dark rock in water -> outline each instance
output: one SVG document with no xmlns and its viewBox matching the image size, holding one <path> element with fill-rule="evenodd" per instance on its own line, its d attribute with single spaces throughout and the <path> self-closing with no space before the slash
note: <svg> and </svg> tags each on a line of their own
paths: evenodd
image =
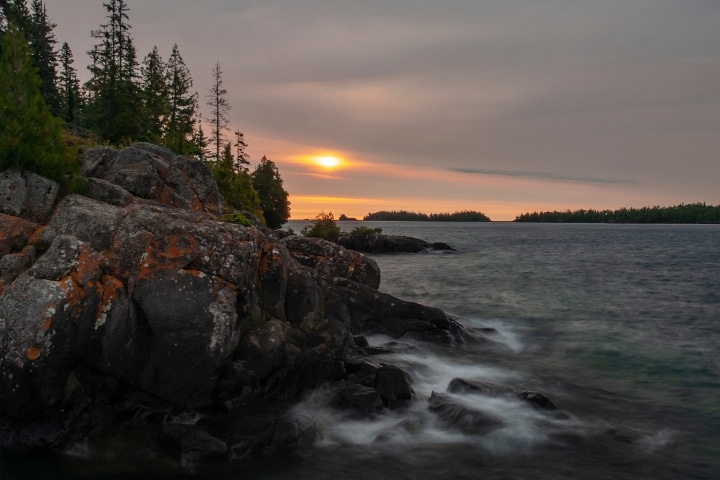
<svg viewBox="0 0 720 480">
<path fill-rule="evenodd" d="M 101 447 L 105 433 L 122 424 L 141 429 L 144 439 L 162 438 L 181 453 L 182 462 L 191 467 L 213 459 L 294 448 L 310 436 L 309 422 L 282 419 L 282 411 L 263 419 L 246 413 L 254 405 L 298 400 L 309 390 L 337 381 L 350 386 L 345 404 L 358 411 L 373 411 L 379 397 L 384 406 L 395 409 L 410 402 L 414 396 L 406 374 L 395 367 L 378 365 L 364 357 L 361 334 L 378 333 L 453 344 L 473 340 L 466 330 L 443 311 L 403 301 L 377 291 L 381 277 L 376 263 L 365 255 L 322 240 L 289 236 L 281 240 L 267 230 L 218 221 L 223 204 L 209 170 L 201 161 L 175 156 L 170 150 L 142 143 L 121 151 L 106 148 L 88 149 L 83 158 L 83 171 L 89 178 L 89 196 L 67 195 L 57 202 L 53 184 L 29 174 L 0 174 L 0 197 L 0 391 L 0 448 L 62 447 L 73 441 Z M 195 424 L 162 422 L 167 411 L 201 408 L 223 419 L 205 419 Z"/>
<path fill-rule="evenodd" d="M 161 440 L 172 449 L 176 450 L 180 455 L 180 461 L 183 468 L 190 470 L 194 470 L 205 463 L 222 459 L 226 456 L 228 449 L 226 443 L 212 435 L 196 425 L 174 424 L 165 424 L 161 430 Z"/>
<path fill-rule="evenodd" d="M 507 395 L 515 395 L 515 391 L 508 387 L 491 383 L 459 378 L 455 378 L 448 384 L 447 391 L 451 393 L 475 393 L 492 397 Z"/>
<path fill-rule="evenodd" d="M 411 386 L 409 377 L 403 370 L 391 365 L 380 367 L 376 373 L 374 384 L 375 389 L 379 394 L 384 406 L 391 409 L 395 409 L 409 406 L 409 405 L 415 397 L 415 393 Z"/>
<path fill-rule="evenodd" d="M 555 405 L 549 398 L 542 394 L 534 391 L 523 391 L 518 394 L 520 399 L 531 404 L 535 408 L 545 410 L 549 410 L 553 411 L 558 409 Z"/>
<path fill-rule="evenodd" d="M 367 253 L 381 254 L 388 253 L 418 253 L 426 250 L 449 251 L 455 251 L 453 248 L 446 244 L 440 242 L 430 243 L 420 239 L 406 236 L 394 236 L 382 235 L 380 232 L 374 231 L 359 233 L 355 232 L 341 233 L 337 243 L 342 246 L 349 249 Z"/>
<path fill-rule="evenodd" d="M 362 417 L 369 416 L 377 413 L 382 410 L 384 406 L 383 399 L 378 391 L 374 388 L 357 384 L 345 388 L 336 394 L 331 403 L 334 407 L 355 413 Z"/>
<path fill-rule="evenodd" d="M 357 252 L 346 249 L 334 243 L 319 239 L 292 235 L 281 240 L 296 260 L 306 266 L 312 268 L 324 275 L 345 278 L 367 285 L 374 289 L 378 289 L 380 282 L 380 271 L 375 261 Z"/>
<path fill-rule="evenodd" d="M 483 435 L 504 426 L 502 421 L 488 414 L 477 409 L 466 406 L 455 400 L 449 395 L 440 393 L 432 392 L 428 405 L 430 411 L 434 413 L 445 422 L 447 426 L 457 429 L 468 434 Z"/>
</svg>

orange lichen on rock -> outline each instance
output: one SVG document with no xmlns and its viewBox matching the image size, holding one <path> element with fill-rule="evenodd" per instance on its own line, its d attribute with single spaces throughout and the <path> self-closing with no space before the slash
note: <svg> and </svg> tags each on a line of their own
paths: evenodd
<svg viewBox="0 0 720 480">
<path fill-rule="evenodd" d="M 33 361 L 37 360 L 42 352 L 42 349 L 34 345 L 30 345 L 27 352 L 27 358 L 32 361 Z"/>
<path fill-rule="evenodd" d="M 77 262 L 70 274 L 74 281 L 79 285 L 88 285 L 93 280 L 98 278 L 101 267 L 102 257 L 96 253 L 87 245 L 83 245 L 78 254 L 76 261 Z"/>
<path fill-rule="evenodd" d="M 157 270 L 179 270 L 184 268 L 195 258 L 198 247 L 198 243 L 196 239 L 192 237 L 188 237 L 175 234 L 171 234 L 159 241 L 153 238 L 149 244 L 142 258 L 137 277 L 139 279 L 152 278 Z"/>
</svg>

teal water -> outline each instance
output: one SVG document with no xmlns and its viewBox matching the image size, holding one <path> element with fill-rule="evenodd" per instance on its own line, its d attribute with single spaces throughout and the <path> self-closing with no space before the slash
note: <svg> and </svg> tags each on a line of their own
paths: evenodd
<svg viewBox="0 0 720 480">
<path fill-rule="evenodd" d="M 407 235 L 453 245 L 458 253 L 373 255 L 382 270 L 381 290 L 403 299 L 437 307 L 456 315 L 469 328 L 495 327 L 497 341 L 506 348 L 499 350 L 467 346 L 445 347 L 412 342 L 406 352 L 377 359 L 401 365 L 411 374 L 418 401 L 409 411 L 365 420 L 352 419 L 327 407 L 327 398 L 322 391 L 295 408 L 316 418 L 320 432 L 318 444 L 293 456 L 239 465 L 229 464 L 196 476 L 110 461 L 84 461 L 58 456 L 41 460 L 47 464 L 28 469 L 25 478 L 38 478 L 34 473 L 53 471 L 55 478 L 114 478 L 311 479 L 575 479 L 720 479 L 720 225 L 566 225 L 562 224 L 363 222 L 365 226 L 383 228 L 383 233 Z M 507 427 L 487 435 L 464 435 L 441 426 L 426 408 L 431 391 L 444 391 L 450 378 L 463 377 L 540 391 L 548 396 L 569 416 L 553 419 L 516 402 L 476 397 L 464 399 L 504 420 Z M 382 345 L 388 338 L 370 337 L 371 344 Z M 351 230 L 359 223 L 341 222 L 343 230 Z M 290 227 L 299 232 L 304 223 L 291 221 Z"/>
<path fill-rule="evenodd" d="M 560 445 L 538 442 L 530 450 L 518 447 L 498 455 L 482 451 L 483 467 L 477 474 L 498 470 L 488 478 L 525 478 L 531 470 L 535 478 L 720 478 L 720 225 L 593 225 L 490 223 L 452 224 L 413 222 L 364 222 L 365 226 L 382 228 L 384 234 L 400 234 L 449 243 L 459 251 L 455 254 L 375 255 L 382 272 L 381 290 L 406 300 L 435 306 L 457 315 L 468 325 L 495 326 L 517 345 L 513 354 L 500 355 L 463 351 L 463 360 L 448 362 L 449 366 L 470 362 L 506 370 L 521 376 L 515 386 L 529 386 L 550 396 L 563 408 L 606 433 L 573 439 Z M 474 472 L 473 462 L 458 449 L 456 454 L 439 455 L 441 465 L 460 461 L 453 472 L 460 476 Z M 434 470 L 422 457 L 420 472 Z M 449 358 L 436 352 L 433 363 Z M 344 230 L 352 230 L 354 223 L 342 224 Z"/>
</svg>

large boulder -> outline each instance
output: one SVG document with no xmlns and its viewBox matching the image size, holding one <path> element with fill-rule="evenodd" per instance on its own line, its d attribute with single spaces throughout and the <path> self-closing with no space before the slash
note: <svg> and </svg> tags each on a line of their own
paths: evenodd
<svg viewBox="0 0 720 480">
<path fill-rule="evenodd" d="M 29 221 L 39 223 L 45 221 L 49 216 L 53 209 L 59 193 L 59 185 L 55 182 L 29 171 L 21 171 L 9 170 L 0 172 L 0 213 L 24 218 Z"/>
<path fill-rule="evenodd" d="M 139 143 L 120 151 L 106 147 L 100 147 L 87 150 L 83 156 L 82 171 L 86 177 L 101 179 L 124 190 L 138 198 L 157 201 L 169 206 L 200 211 L 219 212 L 223 207 L 222 198 L 209 168 L 202 161 L 190 158 L 176 156 L 171 150 L 146 143 Z M 89 191 L 96 198 L 109 201 L 116 204 L 125 204 L 130 199 L 122 190 L 114 189 L 105 184 L 92 181 Z"/>
</svg>

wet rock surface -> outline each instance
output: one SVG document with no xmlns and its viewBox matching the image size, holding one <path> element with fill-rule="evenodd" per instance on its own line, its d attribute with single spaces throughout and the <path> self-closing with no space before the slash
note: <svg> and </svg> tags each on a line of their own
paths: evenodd
<svg viewBox="0 0 720 480">
<path fill-rule="evenodd" d="M 346 248 L 366 253 L 382 254 L 389 253 L 408 253 L 433 252 L 452 252 L 456 250 L 445 243 L 437 242 L 432 243 L 419 239 L 406 236 L 390 235 L 384 235 L 379 232 L 365 232 L 361 233 L 353 232 L 341 233 L 337 243 Z"/>
<path fill-rule="evenodd" d="M 130 430 L 149 449 L 163 449 L 190 471 L 208 463 L 291 450 L 313 441 L 313 419 L 285 416 L 286 407 L 317 387 L 336 385 L 345 389 L 337 398 L 342 407 L 364 414 L 407 406 L 415 399 L 409 376 L 399 368 L 370 361 L 360 334 L 374 333 L 454 344 L 473 340 L 469 332 L 442 311 L 393 298 L 378 291 L 381 276 L 376 262 L 360 253 L 320 240 L 292 236 L 281 239 L 266 230 L 220 222 L 216 216 L 224 206 L 206 165 L 152 145 L 138 144 L 121 151 L 101 147 L 86 151 L 82 170 L 89 179 L 88 195 L 57 196 L 57 187 L 40 177 L 16 172 L 1 172 L 0 193 L 13 201 L 4 202 L 0 219 L 0 397 L 3 411 L 0 420 L 0 448 L 66 447 L 81 442 L 91 450 Z M 283 406 L 258 415 L 257 407 L 276 402 Z"/>
</svg>

